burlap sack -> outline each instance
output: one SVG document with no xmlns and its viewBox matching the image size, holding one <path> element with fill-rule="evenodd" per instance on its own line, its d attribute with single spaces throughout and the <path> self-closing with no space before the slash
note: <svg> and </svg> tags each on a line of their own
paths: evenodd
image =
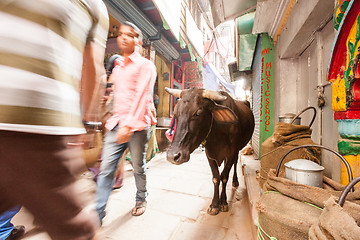
<svg viewBox="0 0 360 240">
<path fill-rule="evenodd" d="M 331 196 L 340 197 L 342 192 L 345 188 L 345 186 L 330 179 L 325 176 L 323 178 L 323 188 L 321 188 L 300 184 L 296 183 L 292 181 L 282 177 L 275 177 L 275 170 L 271 169 L 268 176 L 267 180 L 263 187 L 264 192 L 267 191 L 275 191 L 280 192 L 285 195 L 297 200 L 310 203 L 322 208 L 324 208 L 324 202 L 328 200 Z M 360 189 L 356 187 L 354 192 L 349 192 L 346 198 L 347 202 L 352 202 L 360 205 Z M 348 207 L 345 203 L 344 208 Z"/>
<path fill-rule="evenodd" d="M 335 197 L 331 197 L 325 202 L 325 206 L 317 222 L 310 227 L 309 232 L 309 239 L 312 240 L 360 240 L 360 228 L 358 224 L 353 217 L 349 215 L 349 213 L 337 204 L 335 200 Z M 360 215 L 360 206 L 356 204 L 350 203 L 346 204 L 355 205 L 351 208 L 357 211 L 356 215 Z"/>
<path fill-rule="evenodd" d="M 309 230 L 311 226 L 317 223 L 321 213 L 321 209 L 325 207 L 325 202 L 334 195 L 337 199 L 346 186 L 337 183 L 330 179 L 325 177 L 323 182 L 324 188 L 309 186 L 295 183 L 285 178 L 275 176 L 275 170 L 271 168 L 266 182 L 263 187 L 264 193 L 257 204 L 257 208 L 259 213 L 259 225 L 263 230 L 263 232 L 278 239 L 308 239 Z M 360 222 L 360 216 L 359 212 L 360 206 L 356 203 L 360 203 L 360 190 L 356 188 L 354 192 L 348 193 L 343 209 L 352 217 L 355 222 Z"/>
<path fill-rule="evenodd" d="M 271 169 L 276 169 L 280 159 L 290 150 L 294 147 L 302 145 L 315 144 L 311 138 L 311 133 L 312 131 L 309 126 L 297 125 L 286 123 L 278 122 L 276 125 L 275 130 L 272 136 L 265 140 L 261 145 L 261 154 L 262 152 L 260 163 L 261 167 L 260 170 L 260 176 L 259 183 L 261 187 L 262 187 L 266 180 L 270 168 Z M 284 170 L 284 163 L 296 159 L 307 159 L 315 162 L 320 164 L 321 149 L 315 148 L 302 148 L 296 150 L 292 152 L 285 158 L 281 167 L 281 170 Z"/>
<path fill-rule="evenodd" d="M 315 224 L 321 213 L 321 210 L 315 207 L 300 201 L 293 199 L 278 192 L 265 192 L 257 203 L 258 215 L 258 233 L 263 236 L 256 239 L 271 239 L 272 236 L 278 240 L 293 240 L 308 239 L 308 232 L 310 227 Z"/>
</svg>

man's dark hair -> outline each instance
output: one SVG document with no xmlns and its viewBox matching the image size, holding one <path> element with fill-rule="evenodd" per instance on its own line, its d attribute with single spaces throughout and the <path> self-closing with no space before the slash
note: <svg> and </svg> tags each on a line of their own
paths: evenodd
<svg viewBox="0 0 360 240">
<path fill-rule="evenodd" d="M 129 26 L 133 28 L 135 32 L 136 33 L 138 34 L 137 38 L 141 41 L 143 41 L 143 35 L 141 31 L 134 23 L 127 21 L 123 22 L 122 25 L 124 25 Z"/>
<path fill-rule="evenodd" d="M 115 65 L 115 60 L 119 57 L 121 56 L 117 54 L 114 55 L 112 55 L 109 59 L 106 65 L 106 69 L 107 79 L 109 78 Z"/>
</svg>

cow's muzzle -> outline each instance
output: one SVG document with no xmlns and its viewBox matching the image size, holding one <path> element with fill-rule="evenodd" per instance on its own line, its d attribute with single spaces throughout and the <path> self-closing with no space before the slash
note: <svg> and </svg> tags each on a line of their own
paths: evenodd
<svg viewBox="0 0 360 240">
<path fill-rule="evenodd" d="M 167 152 L 167 160 L 172 163 L 178 165 L 179 165 L 185 162 L 189 161 L 189 154 L 184 154 L 180 151 L 172 151 L 170 148 Z"/>
</svg>

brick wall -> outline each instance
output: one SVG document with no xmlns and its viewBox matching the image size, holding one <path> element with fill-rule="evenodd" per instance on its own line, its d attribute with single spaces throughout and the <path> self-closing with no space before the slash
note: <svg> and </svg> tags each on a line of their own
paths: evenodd
<svg viewBox="0 0 360 240">
<path fill-rule="evenodd" d="M 184 65 L 185 71 L 185 89 L 188 89 L 194 87 L 203 88 L 203 79 L 201 78 L 198 79 L 197 76 L 198 67 L 197 66 L 197 62 L 195 61 L 191 62 L 185 62 L 185 67 Z"/>
</svg>

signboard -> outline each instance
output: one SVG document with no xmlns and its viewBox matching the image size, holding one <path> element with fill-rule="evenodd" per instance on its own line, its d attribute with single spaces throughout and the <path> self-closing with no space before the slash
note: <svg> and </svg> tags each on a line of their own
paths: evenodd
<svg viewBox="0 0 360 240">
<path fill-rule="evenodd" d="M 181 4 L 182 0 L 153 0 L 154 3 L 159 11 L 162 15 L 165 21 L 169 27 L 175 38 L 179 41 L 180 31 L 180 24 Z"/>
<path fill-rule="evenodd" d="M 272 39 L 268 36 L 269 35 L 265 33 L 261 35 L 261 95 L 260 118 L 260 143 L 264 142 L 268 138 L 273 134 L 274 124 L 274 62 L 274 45 Z M 261 145 L 260 147 L 260 153 L 261 151 Z"/>
</svg>

